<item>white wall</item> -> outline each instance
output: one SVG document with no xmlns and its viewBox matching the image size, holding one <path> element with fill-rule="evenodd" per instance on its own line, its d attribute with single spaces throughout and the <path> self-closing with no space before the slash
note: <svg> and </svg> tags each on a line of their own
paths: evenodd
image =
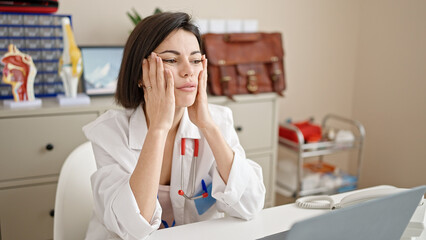
<svg viewBox="0 0 426 240">
<path fill-rule="evenodd" d="M 367 133 L 367 145 L 361 181 L 362 185 L 367 186 L 382 184 L 389 184 L 404 187 L 410 187 L 426 183 L 426 13 L 426 1 L 420 0 L 401 1 L 395 0 L 364 0 L 361 5 L 359 55 L 357 62 L 356 80 L 354 91 L 354 109 L 353 116 L 364 123 Z"/>
<path fill-rule="evenodd" d="M 171 0 L 153 1 L 122 0 L 119 5 L 114 1 L 90 0 L 92 1 L 75 0 L 71 1 L 61 1 L 59 13 L 68 13 L 73 15 L 73 23 L 77 44 L 82 45 L 123 45 L 129 33 L 133 26 L 125 13 L 133 7 L 144 17 L 153 13 L 156 6 L 166 11 L 184 11 L 191 14 L 196 18 L 250 19 L 254 18 L 259 20 L 259 28 L 263 31 L 278 31 L 283 33 L 284 39 L 286 73 L 288 84 L 288 90 L 285 98 L 280 100 L 281 108 L 279 119 L 293 118 L 295 120 L 300 120 L 315 116 L 318 120 L 328 112 L 332 112 L 349 117 L 352 113 L 353 90 L 358 28 L 359 3 L 355 1 L 326 0 L 318 1 L 309 0 L 295 1 L 270 0 L 262 1 L 223 0 L 213 1 L 177 1 Z"/>
<path fill-rule="evenodd" d="M 166 11 L 184 11 L 192 14 L 195 18 L 258 19 L 260 31 L 278 31 L 283 33 L 284 39 L 286 73 L 288 86 L 286 97 L 280 100 L 279 120 L 291 117 L 294 121 L 306 119 L 312 116 L 318 121 L 327 113 L 333 113 L 360 120 L 367 127 L 367 142 L 361 182 L 363 186 L 380 184 L 389 184 L 410 186 L 426 182 L 425 172 L 426 156 L 425 140 L 426 136 L 425 77 L 426 1 L 420 0 L 401 1 L 397 0 L 297 0 L 274 0 L 256 1 L 252 0 L 182 1 L 169 0 L 155 1 L 127 0 L 118 1 L 89 0 L 60 1 L 59 13 L 72 14 L 76 40 L 79 45 L 123 45 L 133 26 L 125 14 L 134 6 L 143 17 L 150 15 L 157 6 Z"/>
</svg>

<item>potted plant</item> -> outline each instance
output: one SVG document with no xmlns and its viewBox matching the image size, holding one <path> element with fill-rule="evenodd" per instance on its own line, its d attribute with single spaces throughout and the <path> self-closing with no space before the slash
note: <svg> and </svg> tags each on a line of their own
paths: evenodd
<svg viewBox="0 0 426 240">
<path fill-rule="evenodd" d="M 132 22 L 134 25 L 135 26 L 143 19 L 139 13 L 137 12 L 135 8 L 131 8 L 133 9 L 129 12 L 126 12 L 128 17 L 129 17 Z M 157 8 L 155 9 L 153 14 L 161 13 L 162 11 L 161 9 Z"/>
</svg>

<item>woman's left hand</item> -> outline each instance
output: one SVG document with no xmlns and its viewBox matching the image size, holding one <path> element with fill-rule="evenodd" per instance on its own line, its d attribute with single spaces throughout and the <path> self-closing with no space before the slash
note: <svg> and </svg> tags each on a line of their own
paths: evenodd
<svg viewBox="0 0 426 240">
<path fill-rule="evenodd" d="M 203 70 L 199 73 L 198 80 L 198 89 L 195 101 L 193 105 L 188 108 L 188 113 L 191 121 L 199 128 L 203 129 L 213 125 L 213 121 L 209 112 L 207 98 L 207 60 L 203 54 L 202 58 Z"/>
<path fill-rule="evenodd" d="M 207 60 L 203 54 L 202 60 L 203 62 L 203 70 L 200 72 L 198 82 L 199 80 L 197 95 L 194 104 L 188 108 L 188 112 L 190 119 L 202 132 L 208 143 L 211 148 L 217 164 L 217 168 L 223 181 L 227 184 L 233 161 L 234 153 L 224 138 L 220 131 L 220 130 L 211 117 L 208 107 L 206 86 L 207 88 Z"/>
</svg>

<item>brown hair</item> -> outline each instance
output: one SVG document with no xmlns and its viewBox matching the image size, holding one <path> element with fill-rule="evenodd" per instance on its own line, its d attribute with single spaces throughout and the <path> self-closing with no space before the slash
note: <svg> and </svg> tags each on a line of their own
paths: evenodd
<svg viewBox="0 0 426 240">
<path fill-rule="evenodd" d="M 138 87 L 138 83 L 142 78 L 142 63 L 143 59 L 148 57 L 164 40 L 173 30 L 182 29 L 188 31 L 194 34 L 198 41 L 201 50 L 201 38 L 198 28 L 191 22 L 191 18 L 188 14 L 180 12 L 173 13 L 171 12 L 163 12 L 147 17 L 140 22 L 131 33 L 125 45 L 123 55 L 122 61 L 118 77 L 115 99 L 116 103 L 126 108 L 136 108 L 144 102 L 144 94 L 143 89 Z"/>
</svg>

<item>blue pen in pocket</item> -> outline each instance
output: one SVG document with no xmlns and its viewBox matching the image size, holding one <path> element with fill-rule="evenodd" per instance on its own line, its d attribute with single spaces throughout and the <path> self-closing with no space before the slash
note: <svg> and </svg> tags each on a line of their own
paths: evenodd
<svg viewBox="0 0 426 240">
<path fill-rule="evenodd" d="M 215 204 L 216 200 L 211 195 L 212 187 L 212 183 L 211 183 L 207 186 L 204 180 L 201 181 L 202 188 L 202 192 L 196 195 L 199 196 L 204 196 L 201 198 L 195 199 L 194 201 L 198 214 L 201 215 L 205 213 L 211 206 Z"/>
</svg>

